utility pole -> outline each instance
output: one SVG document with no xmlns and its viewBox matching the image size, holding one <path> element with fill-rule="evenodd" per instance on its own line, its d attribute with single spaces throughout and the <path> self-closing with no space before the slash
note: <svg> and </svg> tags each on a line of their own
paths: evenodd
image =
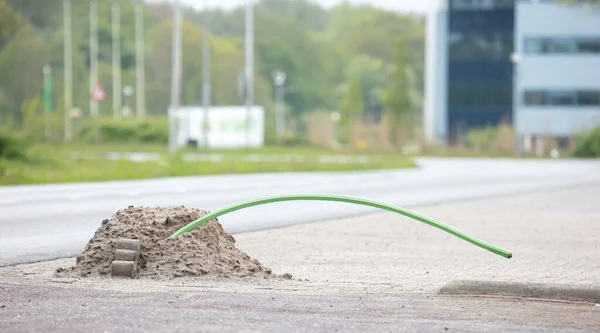
<svg viewBox="0 0 600 333">
<path fill-rule="evenodd" d="M 276 132 L 279 139 L 281 139 L 284 131 L 284 117 L 283 108 L 284 90 L 284 86 L 286 79 L 286 73 L 281 71 L 276 71 L 272 74 L 274 82 L 276 91 L 276 108 L 275 112 L 276 126 Z"/>
<path fill-rule="evenodd" d="M 64 119 L 64 138 L 66 142 L 71 142 L 73 134 L 73 129 L 72 116 L 71 118 L 73 100 L 72 95 L 73 90 L 72 85 L 72 34 L 71 11 L 71 0 L 63 0 L 64 37 L 64 98 L 65 102 Z"/>
<path fill-rule="evenodd" d="M 169 115 L 170 128 L 169 145 L 171 153 L 175 152 L 177 143 L 176 142 L 179 130 L 178 109 L 180 105 L 181 66 L 181 12 L 179 0 L 174 0 L 173 7 L 173 33 L 172 56 L 172 72 L 171 95 L 171 104 L 170 111 L 174 113 Z"/>
<path fill-rule="evenodd" d="M 202 66 L 203 76 L 203 95 L 202 99 L 203 105 L 203 147 L 206 151 L 209 147 L 208 138 L 208 133 L 209 129 L 208 124 L 208 116 L 209 110 L 211 103 L 210 96 L 211 92 L 210 73 L 210 33 L 208 29 L 207 23 L 205 23 L 203 31 L 203 62 Z"/>
<path fill-rule="evenodd" d="M 139 119 L 145 117 L 146 110 L 145 103 L 145 71 L 144 36 L 143 13 L 143 2 L 138 2 L 135 6 L 136 28 L 136 91 L 137 89 L 136 98 L 136 114 Z"/>
<path fill-rule="evenodd" d="M 251 112 L 253 104 L 254 87 L 253 68 L 254 59 L 253 61 L 254 28 L 253 7 L 252 0 L 246 0 L 245 33 L 245 72 L 246 94 L 245 107 L 246 105 L 246 147 L 250 147 L 250 130 Z"/>
<path fill-rule="evenodd" d="M 172 75 L 171 98 L 171 106 L 176 108 L 180 106 L 180 99 L 181 95 L 180 91 L 181 81 L 181 16 L 180 0 L 174 0 L 173 9 L 173 37 L 172 60 Z"/>
<path fill-rule="evenodd" d="M 90 3 L 90 113 L 93 118 L 97 118 L 98 116 L 98 103 L 95 99 L 91 97 L 98 82 L 98 51 L 97 28 L 97 0 L 91 0 Z M 96 143 L 99 143 L 99 137 L 98 120 L 94 119 L 95 135 Z"/>
<path fill-rule="evenodd" d="M 114 118 L 117 119 L 121 118 L 122 103 L 121 96 L 121 60 L 120 15 L 119 5 L 117 3 L 113 3 L 112 8 L 112 47 L 113 69 L 113 110 Z"/>
</svg>

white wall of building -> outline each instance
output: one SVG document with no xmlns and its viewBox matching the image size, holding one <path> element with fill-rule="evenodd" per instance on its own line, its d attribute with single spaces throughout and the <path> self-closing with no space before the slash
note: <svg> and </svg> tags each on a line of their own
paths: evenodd
<svg viewBox="0 0 600 333">
<path fill-rule="evenodd" d="M 447 135 L 447 89 L 448 25 L 448 0 L 431 0 L 429 10 L 427 14 L 425 62 L 425 79 L 424 125 L 425 141 L 429 144 L 438 144 L 443 143 Z"/>
<path fill-rule="evenodd" d="M 561 38 L 600 37 L 600 11 L 596 11 L 584 6 L 567 6 L 544 2 L 536 3 L 532 1 L 528 3 L 519 2 L 516 7 L 515 32 L 515 50 L 521 57 L 517 70 L 517 89 L 519 100 L 515 116 L 516 128 L 519 134 L 562 136 L 570 136 L 600 124 L 600 106 L 525 106 L 522 102 L 523 91 L 528 89 L 565 90 L 578 89 L 600 90 L 600 54 L 528 54 L 524 52 L 525 37 L 556 37 Z"/>
</svg>

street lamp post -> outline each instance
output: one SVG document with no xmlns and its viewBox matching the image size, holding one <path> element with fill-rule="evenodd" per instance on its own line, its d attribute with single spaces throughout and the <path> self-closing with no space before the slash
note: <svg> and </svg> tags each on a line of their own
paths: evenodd
<svg viewBox="0 0 600 333">
<path fill-rule="evenodd" d="M 144 43 L 143 3 L 139 2 L 135 6 L 135 15 L 136 27 L 135 27 L 136 43 L 136 114 L 138 118 L 144 118 L 146 113 L 145 98 L 145 66 Z"/>
<path fill-rule="evenodd" d="M 172 70 L 171 93 L 171 104 L 169 112 L 169 150 L 172 154 L 176 151 L 177 145 L 176 139 L 177 140 L 179 132 L 179 125 L 178 112 L 180 105 L 181 69 L 181 15 L 180 0 L 174 0 L 173 7 L 173 33 L 172 56 Z"/>
<path fill-rule="evenodd" d="M 276 132 L 279 139 L 282 137 L 284 130 L 284 116 L 283 107 L 284 91 L 284 87 L 286 79 L 286 73 L 276 70 L 278 71 L 274 71 L 272 75 L 276 90 L 276 106 L 275 110 L 276 126 Z"/>
<path fill-rule="evenodd" d="M 121 40 L 120 33 L 120 8 L 118 3 L 113 3 L 111 10 L 112 12 L 112 40 L 113 80 L 113 117 L 116 119 L 120 118 L 122 106 L 121 93 Z"/>
<path fill-rule="evenodd" d="M 208 125 L 208 115 L 211 103 L 210 62 L 210 34 L 208 26 L 208 16 L 206 16 L 206 20 L 203 27 L 203 35 L 202 58 L 202 75 L 203 79 L 202 88 L 203 120 L 202 125 L 202 132 L 203 136 L 202 140 L 204 149 L 208 150 L 209 146 L 208 137 L 209 126 Z M 202 7 L 205 9 L 205 16 L 206 14 L 206 5 Z"/>
<path fill-rule="evenodd" d="M 63 0 L 64 40 L 64 93 L 65 106 L 64 115 L 64 138 L 66 142 L 71 141 L 73 134 L 73 127 L 71 114 L 73 107 L 73 99 L 72 97 L 73 93 L 72 82 L 73 78 L 72 71 L 72 33 L 71 0 Z"/>
<path fill-rule="evenodd" d="M 246 118 L 246 147 L 250 147 L 250 131 L 251 111 L 253 103 L 254 87 L 254 62 L 253 58 L 254 48 L 254 17 L 252 0 L 246 0 L 245 33 L 245 90 L 246 96 L 245 95 Z"/>
</svg>

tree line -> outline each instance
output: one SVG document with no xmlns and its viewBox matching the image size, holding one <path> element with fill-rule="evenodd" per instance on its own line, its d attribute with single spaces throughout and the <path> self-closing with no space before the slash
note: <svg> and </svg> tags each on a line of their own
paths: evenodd
<svg viewBox="0 0 600 333">
<path fill-rule="evenodd" d="M 414 111 L 421 108 L 424 82 L 424 16 L 391 12 L 364 5 L 341 4 L 328 10 L 306 0 L 260 0 L 255 7 L 255 103 L 263 105 L 271 114 L 274 102 L 273 70 L 286 72 L 289 91 L 284 97 L 289 115 L 298 119 L 309 113 L 339 111 L 342 121 L 371 114 L 388 113 L 395 128 L 414 121 Z M 63 94 L 63 23 L 62 0 L 0 0 L 0 118 L 0 123 L 13 129 L 29 131 L 32 136 L 39 135 L 39 120 L 42 116 L 42 69 L 46 64 L 53 68 L 53 106 L 54 128 L 59 132 L 64 109 Z M 205 30 L 210 31 L 212 105 L 241 105 L 240 80 L 244 70 L 244 8 L 230 10 L 214 9 L 200 12 L 186 7 L 183 12 L 182 37 L 182 86 L 181 101 L 183 105 L 201 105 L 202 63 L 202 36 Z M 172 8 L 167 4 L 144 4 L 145 39 L 146 115 L 165 116 L 170 102 L 172 24 Z M 89 117 L 89 1 L 72 1 L 74 106 L 80 108 L 84 118 Z M 107 101 L 101 105 L 100 114 L 111 116 L 112 69 L 111 1 L 98 1 L 99 78 L 107 94 Z M 123 86 L 135 86 L 135 23 L 133 2 L 121 3 L 121 61 Z M 135 97 L 125 98 L 123 103 L 135 109 Z"/>
</svg>

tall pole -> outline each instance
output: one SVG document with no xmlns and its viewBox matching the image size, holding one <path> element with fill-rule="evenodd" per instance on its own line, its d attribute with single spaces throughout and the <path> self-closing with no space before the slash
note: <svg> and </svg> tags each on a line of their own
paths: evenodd
<svg viewBox="0 0 600 333">
<path fill-rule="evenodd" d="M 169 115 L 170 128 L 169 145 L 171 153 L 175 152 L 177 143 L 176 140 L 178 136 L 179 128 L 178 114 L 177 111 L 180 105 L 181 66 L 181 12 L 179 0 L 174 0 L 173 9 L 173 34 L 172 57 L 172 72 L 171 95 L 171 106 L 170 111 L 176 113 Z"/>
<path fill-rule="evenodd" d="M 175 108 L 179 107 L 181 94 L 180 90 L 181 82 L 181 15 L 180 0 L 174 0 L 173 9 L 173 13 L 174 17 L 173 22 L 173 37 L 172 60 L 172 75 L 171 98 L 171 106 Z"/>
<path fill-rule="evenodd" d="M 208 115 L 211 102 L 210 99 L 211 84 L 210 83 L 210 34 L 206 23 L 203 30 L 203 63 L 202 67 L 203 75 L 203 95 L 202 99 L 203 105 L 203 149 L 209 149 L 208 136 Z"/>
<path fill-rule="evenodd" d="M 246 105 L 246 147 L 250 147 L 250 129 L 251 111 L 253 103 L 254 88 L 253 67 L 253 61 L 254 28 L 253 7 L 252 0 L 246 0 L 245 34 L 245 72 L 246 94 L 245 107 Z"/>
<path fill-rule="evenodd" d="M 98 82 L 98 51 L 97 28 L 97 0 L 90 0 L 90 113 L 93 118 L 97 118 L 98 117 L 98 102 L 91 97 Z M 99 134 L 98 123 L 97 119 L 94 122 L 96 143 L 99 143 Z"/>
<path fill-rule="evenodd" d="M 63 0 L 64 31 L 64 102 L 65 106 L 64 115 L 64 138 L 66 142 L 71 141 L 73 135 L 71 115 L 73 102 L 72 93 L 72 38 L 71 9 L 71 0 Z"/>
<path fill-rule="evenodd" d="M 143 3 L 137 3 L 135 8 L 136 22 L 136 91 L 137 89 L 136 98 L 136 113 L 138 118 L 142 118 L 145 117 L 146 110 L 145 103 L 145 71 L 144 38 L 143 11 Z"/>
<path fill-rule="evenodd" d="M 121 61 L 120 28 L 120 13 L 118 4 L 114 3 L 112 6 L 112 47 L 113 69 L 113 114 L 115 119 L 121 118 L 122 101 L 121 96 Z"/>
<path fill-rule="evenodd" d="M 46 141 L 49 141 L 50 137 L 50 125 L 49 121 L 50 115 L 52 111 L 52 73 L 50 64 L 43 67 L 43 88 L 44 86 L 43 94 L 44 116 L 44 126 L 45 124 L 44 136 Z"/>
<path fill-rule="evenodd" d="M 277 134 L 279 139 L 281 139 L 283 135 L 284 124 L 283 111 L 283 91 L 284 89 L 282 85 L 278 86 L 277 85 L 276 98 L 277 101 L 276 106 L 276 128 Z"/>
<path fill-rule="evenodd" d="M 281 139 L 284 129 L 285 124 L 284 123 L 283 105 L 284 93 L 284 87 L 286 79 L 286 73 L 278 70 L 272 73 L 275 89 L 276 101 L 275 108 L 276 132 L 278 139 Z"/>
</svg>

